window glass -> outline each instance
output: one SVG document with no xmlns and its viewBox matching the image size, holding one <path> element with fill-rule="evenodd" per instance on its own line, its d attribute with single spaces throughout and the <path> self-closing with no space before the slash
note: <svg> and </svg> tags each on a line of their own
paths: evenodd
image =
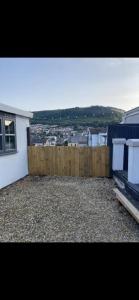
<svg viewBox="0 0 139 300">
<path fill-rule="evenodd" d="M 14 130 L 14 122 L 15 121 L 11 120 L 6 119 L 5 122 L 5 134 L 14 134 L 15 133 Z"/>
<path fill-rule="evenodd" d="M 5 150 L 7 151 L 11 150 L 15 150 L 16 147 L 15 142 L 15 136 L 7 136 L 9 135 L 5 136 Z"/>
</svg>

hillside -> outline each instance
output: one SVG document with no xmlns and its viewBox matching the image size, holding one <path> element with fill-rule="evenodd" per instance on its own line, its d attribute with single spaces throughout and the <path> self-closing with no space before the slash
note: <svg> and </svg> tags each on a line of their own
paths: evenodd
<svg viewBox="0 0 139 300">
<path fill-rule="evenodd" d="M 123 110 L 111 107 L 97 106 L 92 106 L 90 107 L 81 107 L 83 108 L 78 107 L 66 109 L 48 110 L 40 111 L 36 111 L 35 110 L 33 119 L 31 120 L 31 124 L 43 124 L 58 125 L 67 126 L 72 125 L 77 126 L 75 125 L 85 126 L 83 125 L 96 127 L 101 126 L 106 126 L 109 124 L 118 123 L 120 122 L 122 118 Z"/>
</svg>

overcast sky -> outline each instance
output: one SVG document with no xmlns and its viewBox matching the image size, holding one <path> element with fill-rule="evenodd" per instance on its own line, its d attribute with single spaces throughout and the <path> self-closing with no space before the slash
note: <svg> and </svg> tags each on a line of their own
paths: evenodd
<svg viewBox="0 0 139 300">
<path fill-rule="evenodd" d="M 112 106 L 127 110 L 139 106 L 139 58 L 0 58 L 0 102 L 6 104 L 30 111 L 75 107 L 80 107 L 96 105 Z"/>
</svg>

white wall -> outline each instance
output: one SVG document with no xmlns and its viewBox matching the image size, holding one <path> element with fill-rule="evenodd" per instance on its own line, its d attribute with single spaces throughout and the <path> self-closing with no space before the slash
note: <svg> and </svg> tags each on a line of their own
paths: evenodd
<svg viewBox="0 0 139 300">
<path fill-rule="evenodd" d="M 124 158 L 124 144 L 113 144 L 113 151 L 112 166 L 112 170 L 114 171 L 119 170 L 123 170 Z"/>
<path fill-rule="evenodd" d="M 98 146 L 98 134 L 92 134 L 92 146 Z"/>
<path fill-rule="evenodd" d="M 88 146 L 92 146 L 92 136 L 90 132 L 89 131 L 88 138 Z"/>
<path fill-rule="evenodd" d="M 28 167 L 27 146 L 27 133 L 26 129 L 29 125 L 29 119 L 24 117 L 16 116 L 16 124 L 17 144 L 17 153 L 15 154 L 11 154 L 0 156 L 0 188 L 2 188 L 10 184 L 27 175 L 28 173 Z"/>
<path fill-rule="evenodd" d="M 106 135 L 102 136 L 104 135 L 100 133 L 98 134 L 99 146 L 106 145 L 106 141 L 107 137 Z"/>
<path fill-rule="evenodd" d="M 128 145 L 128 181 L 134 184 L 139 184 L 139 168 L 138 164 L 139 160 L 139 139 L 129 139 L 126 144 Z"/>
</svg>

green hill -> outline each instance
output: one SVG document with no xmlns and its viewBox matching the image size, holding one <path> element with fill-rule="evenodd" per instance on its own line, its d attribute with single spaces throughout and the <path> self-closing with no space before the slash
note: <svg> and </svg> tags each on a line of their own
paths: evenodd
<svg viewBox="0 0 139 300">
<path fill-rule="evenodd" d="M 124 112 L 123 110 L 111 107 L 97 106 L 92 106 L 90 107 L 79 107 L 64 109 L 50 110 L 36 111 L 35 110 L 33 119 L 31 120 L 31 124 L 42 124 L 57 125 L 68 126 L 72 125 L 77 126 L 75 125 L 86 126 L 101 127 L 106 126 L 109 124 L 118 123 L 122 120 L 122 116 Z"/>
</svg>

